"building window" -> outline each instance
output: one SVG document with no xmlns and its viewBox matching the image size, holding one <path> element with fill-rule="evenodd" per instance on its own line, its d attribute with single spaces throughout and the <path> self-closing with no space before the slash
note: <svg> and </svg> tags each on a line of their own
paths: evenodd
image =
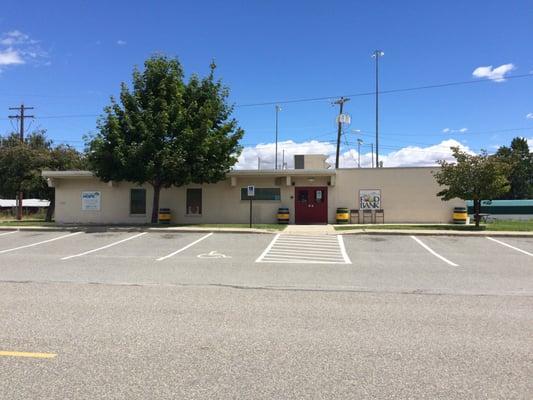
<svg viewBox="0 0 533 400">
<path fill-rule="evenodd" d="M 187 189 L 186 196 L 186 215 L 202 215 L 202 188 L 195 188 L 193 189 Z"/>
<path fill-rule="evenodd" d="M 141 188 L 137 189 L 130 189 L 130 215 L 146 215 L 146 189 Z"/>
<path fill-rule="evenodd" d="M 255 195 L 252 200 L 260 200 L 277 201 L 281 200 L 280 188 L 259 188 L 255 187 Z M 241 200 L 249 200 L 250 198 L 247 194 L 247 188 L 241 188 Z"/>
</svg>

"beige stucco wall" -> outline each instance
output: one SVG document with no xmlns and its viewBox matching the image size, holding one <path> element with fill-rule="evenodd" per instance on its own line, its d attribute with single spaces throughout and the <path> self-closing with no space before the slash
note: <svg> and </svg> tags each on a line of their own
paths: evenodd
<svg viewBox="0 0 533 400">
<path fill-rule="evenodd" d="M 352 169 L 342 169 L 337 171 L 336 186 L 330 197 L 336 207 L 358 208 L 359 190 L 366 189 L 381 189 L 382 206 L 385 214 L 385 222 L 395 223 L 400 222 L 412 223 L 435 222 L 451 222 L 453 208 L 457 206 L 464 206 L 466 202 L 456 199 L 445 202 L 435 195 L 440 189 L 433 176 L 432 172 L 439 168 L 386 168 L 372 169 L 368 168 Z M 330 221 L 335 217 L 331 214 L 335 210 L 330 206 Z"/>
<path fill-rule="evenodd" d="M 311 180 L 307 177 L 293 177 L 289 186 L 286 178 L 262 177 L 237 177 L 232 187 L 231 178 L 216 184 L 200 185 L 191 185 L 186 187 L 165 189 L 161 191 L 160 207 L 170 208 L 172 213 L 172 222 L 183 224 L 208 223 L 247 223 L 249 218 L 249 202 L 240 200 L 240 189 L 249 185 L 260 187 L 280 187 L 281 201 L 253 201 L 253 223 L 275 223 L 278 206 L 290 208 L 291 223 L 294 223 L 294 186 L 328 186 L 328 181 L 334 184 L 328 187 L 328 222 L 335 223 L 335 211 L 337 207 L 358 208 L 358 194 L 360 189 L 381 189 L 382 205 L 385 211 L 385 222 L 450 222 L 453 206 L 465 205 L 463 201 L 442 202 L 436 195 L 439 188 L 431 174 L 432 168 L 399 168 L 365 169 L 339 169 L 335 178 L 317 177 Z M 140 186 L 125 182 L 109 184 L 90 178 L 63 178 L 54 180 L 56 191 L 56 200 L 55 220 L 60 223 L 103 223 L 140 224 L 150 222 L 153 192 L 150 185 L 143 185 L 147 190 L 147 214 L 143 216 L 133 216 L 129 214 L 130 189 Z M 191 216 L 186 214 L 186 191 L 188 187 L 202 187 L 202 216 Z M 101 211 L 81 211 L 81 191 L 101 191 Z"/>
</svg>

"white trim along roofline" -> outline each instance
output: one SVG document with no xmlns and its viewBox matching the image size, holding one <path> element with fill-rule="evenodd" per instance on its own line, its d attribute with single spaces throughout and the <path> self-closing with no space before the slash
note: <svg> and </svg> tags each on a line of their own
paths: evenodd
<svg viewBox="0 0 533 400">
<path fill-rule="evenodd" d="M 332 169 L 297 169 L 275 170 L 269 169 L 255 170 L 232 170 L 227 173 L 227 178 L 233 177 L 250 176 L 248 177 L 263 176 L 279 177 L 290 176 L 335 176 L 338 171 L 360 170 L 363 172 L 370 170 L 374 171 L 398 169 L 398 170 L 413 169 L 420 169 L 437 170 L 441 168 L 438 166 L 423 166 L 419 167 L 395 167 L 373 168 L 339 168 L 338 170 Z M 93 172 L 84 170 L 74 170 L 62 171 L 42 170 L 42 176 L 46 178 L 64 179 L 79 178 L 91 178 L 95 176 Z"/>
</svg>

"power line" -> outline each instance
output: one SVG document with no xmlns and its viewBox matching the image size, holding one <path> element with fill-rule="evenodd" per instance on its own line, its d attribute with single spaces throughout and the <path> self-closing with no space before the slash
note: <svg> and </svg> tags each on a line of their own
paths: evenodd
<svg viewBox="0 0 533 400">
<path fill-rule="evenodd" d="M 371 92 L 361 92 L 353 94 L 317 97 L 261 102 L 253 103 L 235 104 L 235 107 L 249 107 L 296 103 L 319 101 L 329 101 L 334 100 L 340 97 L 354 97 L 371 96 L 377 93 L 373 91 Z M 480 78 L 482 79 L 463 81 L 447 82 L 438 84 L 434 84 L 411 87 L 386 90 L 380 90 L 377 94 L 389 94 L 414 91 L 456 86 L 465 85 L 469 85 L 488 82 L 492 82 L 491 78 Z M 51 115 L 38 117 L 42 119 L 81 118 L 87 118 L 98 117 L 102 114 L 75 114 L 71 115 Z M 506 80 L 525 78 L 529 77 L 533 77 L 533 73 L 529 73 L 525 74 L 513 75 L 505 77 Z"/>
<path fill-rule="evenodd" d="M 235 107 L 246 107 L 263 106 L 279 104 L 297 103 L 319 101 L 332 100 L 341 97 L 358 97 L 376 95 L 375 91 L 370 92 L 363 92 L 352 94 L 348 94 L 340 96 L 329 96 L 309 98 L 305 98 L 286 100 L 282 100 L 263 102 L 243 104 L 236 104 Z M 477 80 L 459 81 L 411 87 L 379 91 L 378 94 L 387 94 L 414 91 L 454 86 L 476 84 L 486 82 L 492 82 L 492 80 L 488 78 L 483 78 Z M 505 79 L 516 79 L 528 77 L 533 77 L 533 73 L 526 73 L 528 74 L 513 75 L 505 77 Z"/>
</svg>

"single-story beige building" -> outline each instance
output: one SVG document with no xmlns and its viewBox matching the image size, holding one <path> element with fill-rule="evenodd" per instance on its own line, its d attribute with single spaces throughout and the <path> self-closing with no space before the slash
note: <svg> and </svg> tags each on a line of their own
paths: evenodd
<svg viewBox="0 0 533 400">
<path fill-rule="evenodd" d="M 440 189 L 432 174 L 436 167 L 366 168 L 352 168 L 330 169 L 325 156 L 319 155 L 295 156 L 295 169 L 273 170 L 234 170 L 228 173 L 226 179 L 214 184 L 192 185 L 162 189 L 160 199 L 160 207 L 171 209 L 171 222 L 179 224 L 214 223 L 248 223 L 250 205 L 247 188 L 252 185 L 255 189 L 252 215 L 254 223 L 275 223 L 279 207 L 289 208 L 291 224 L 316 224 L 335 223 L 336 209 L 342 207 L 357 210 L 367 210 L 368 217 L 377 210 L 383 210 L 384 223 L 443 223 L 451 221 L 454 206 L 464 206 L 464 201 L 456 200 L 445 202 L 435 195 Z M 56 192 L 55 220 L 59 223 L 124 224 L 149 224 L 151 217 L 153 190 L 149 184 L 139 185 L 129 182 L 103 182 L 88 171 L 43 171 L 43 175 Z"/>
</svg>

